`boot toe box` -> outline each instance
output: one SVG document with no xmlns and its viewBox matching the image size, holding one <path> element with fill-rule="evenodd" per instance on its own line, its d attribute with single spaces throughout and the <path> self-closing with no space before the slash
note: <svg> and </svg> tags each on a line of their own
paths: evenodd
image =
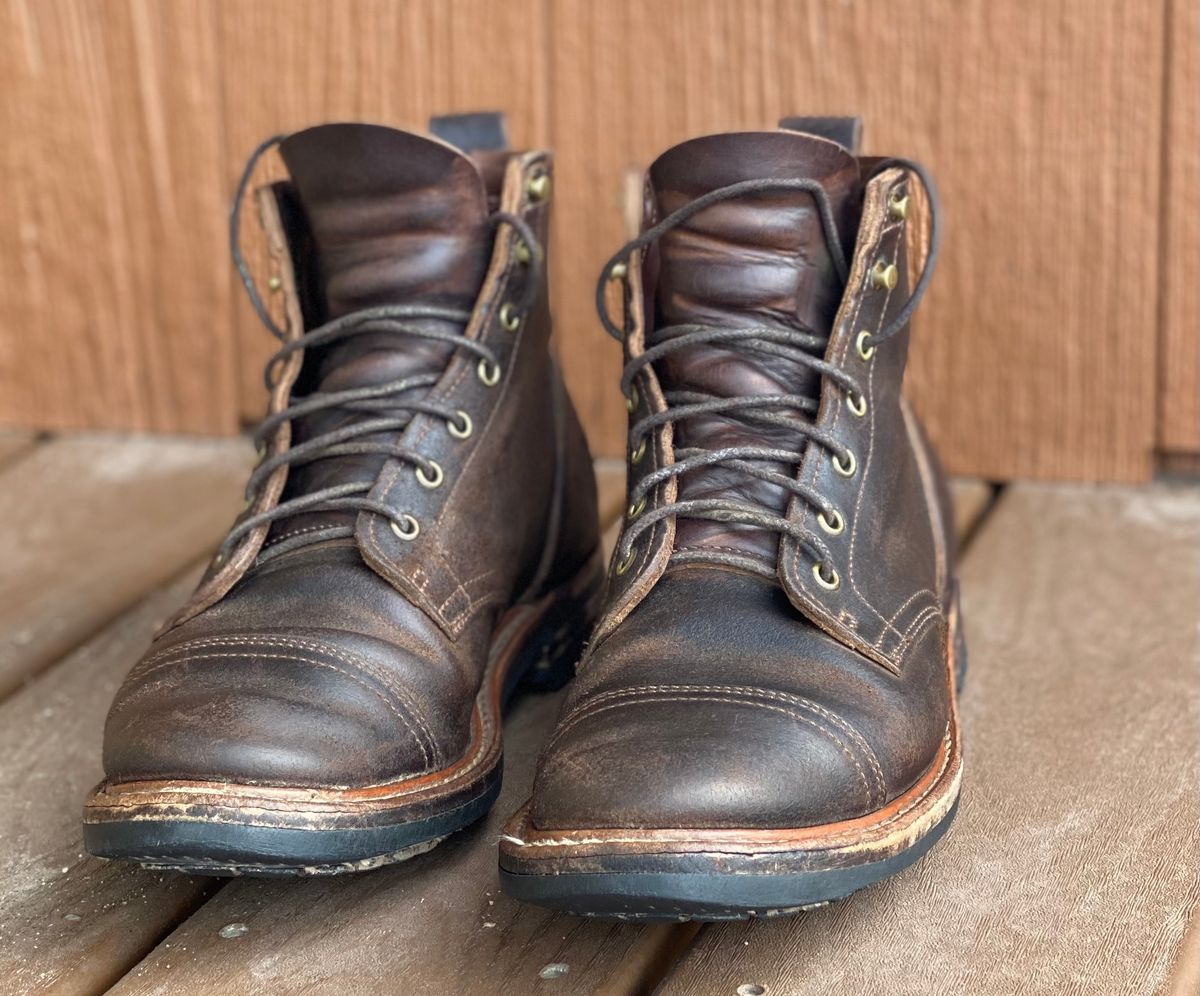
<svg viewBox="0 0 1200 996">
<path fill-rule="evenodd" d="M 706 686 L 630 694 L 568 715 L 539 765 L 531 815 L 536 827 L 569 829 L 690 827 L 694 828 L 801 827 L 825 824 L 864 815 L 883 804 L 886 792 L 876 756 L 863 738 L 836 713 L 804 700 Z"/>
<path fill-rule="evenodd" d="M 243 633 L 187 640 L 148 656 L 136 667 L 119 690 L 108 717 L 104 741 L 104 767 L 110 781 L 175 779 L 311 786 L 351 786 L 371 784 L 432 770 L 444 760 L 445 747 L 433 737 L 425 705 L 397 678 L 397 649 L 376 641 L 331 631 L 293 633 Z"/>
</svg>

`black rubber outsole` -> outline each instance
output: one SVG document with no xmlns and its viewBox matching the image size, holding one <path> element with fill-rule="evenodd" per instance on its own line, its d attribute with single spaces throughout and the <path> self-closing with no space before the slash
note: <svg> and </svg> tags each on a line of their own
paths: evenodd
<svg viewBox="0 0 1200 996">
<path fill-rule="evenodd" d="M 608 919 L 646 921 L 726 921 L 789 915 L 842 898 L 905 870 L 928 852 L 947 831 L 958 810 L 957 798 L 942 820 L 922 838 L 902 852 L 881 860 L 843 868 L 763 873 L 751 871 L 658 870 L 566 873 L 541 875 L 513 873 L 500 869 L 501 885 L 506 894 L 518 900 L 582 916 Z M 663 865 L 694 866 L 713 860 L 707 855 L 652 855 L 628 860 Z M 730 855 L 723 855 L 721 864 L 728 864 Z"/>
<path fill-rule="evenodd" d="M 88 852 L 102 858 L 133 861 L 147 868 L 221 877 L 234 876 L 277 877 L 330 875 L 367 870 L 402 861 L 427 851 L 449 835 L 469 827 L 487 814 L 501 791 L 503 759 L 480 779 L 468 800 L 422 818 L 341 829 L 309 829 L 253 825 L 250 821 L 144 818 L 83 823 L 84 845 Z M 595 589 L 553 603 L 525 638 L 505 673 L 501 694 L 502 713 L 517 690 L 541 692 L 559 689 L 570 680 L 591 626 L 590 613 Z"/>
<path fill-rule="evenodd" d="M 313 830 L 255 826 L 250 824 L 176 820 L 117 821 L 84 825 L 84 845 L 94 856 L 135 861 L 148 869 L 176 871 L 214 876 L 273 876 L 328 875 L 365 870 L 407 859 L 428 850 L 450 834 L 466 828 L 486 814 L 500 793 L 500 768 L 479 796 L 453 809 L 422 820 L 384 826 L 337 830 Z"/>
</svg>

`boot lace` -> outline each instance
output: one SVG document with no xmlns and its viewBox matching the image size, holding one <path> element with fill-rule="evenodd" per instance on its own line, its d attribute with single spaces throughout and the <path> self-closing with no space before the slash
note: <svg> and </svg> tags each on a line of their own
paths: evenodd
<svg viewBox="0 0 1200 996">
<path fill-rule="evenodd" d="M 824 495 L 797 479 L 765 465 L 800 466 L 808 444 L 814 443 L 833 456 L 837 468 L 853 468 L 855 455 L 814 423 L 820 399 L 803 394 L 714 395 L 703 391 L 664 391 L 666 409 L 635 420 L 629 431 L 630 461 L 639 462 L 652 435 L 663 425 L 716 414 L 747 426 L 776 426 L 792 430 L 799 442 L 794 448 L 740 445 L 719 448 L 681 447 L 675 451 L 675 461 L 639 478 L 630 491 L 630 513 L 615 558 L 617 574 L 624 573 L 635 559 L 637 539 L 665 518 L 686 518 L 738 524 L 777 532 L 796 540 L 814 559 L 820 582 L 832 587 L 837 576 L 830 549 L 815 532 L 765 506 L 726 498 L 675 500 L 643 513 L 648 494 L 662 483 L 699 469 L 721 466 L 778 486 L 815 509 L 829 524 L 841 521 L 840 513 Z M 821 357 L 828 340 L 809 331 L 757 326 L 737 327 L 692 323 L 664 326 L 647 334 L 645 351 L 625 364 L 620 388 L 634 409 L 634 380 L 638 373 L 666 356 L 699 345 L 720 343 L 725 349 L 785 358 L 815 372 L 861 403 L 866 395 L 857 378 Z M 850 267 L 839 236 L 829 196 L 817 180 L 784 178 L 750 180 L 723 186 L 690 201 L 623 246 L 606 264 L 596 287 L 596 305 L 602 325 L 617 341 L 624 341 L 625 331 L 610 318 L 605 294 L 607 283 L 627 270 L 629 257 L 713 204 L 753 194 L 798 191 L 812 196 L 837 276 L 844 288 Z M 932 277 L 940 239 L 936 189 L 924 168 L 912 160 L 893 158 L 877 163 L 865 180 L 895 166 L 912 172 L 923 185 L 931 210 L 928 254 L 921 274 L 905 304 L 872 339 L 873 346 L 886 341 L 907 326 Z M 775 573 L 752 560 L 711 551 L 691 551 L 688 559 L 733 563 L 770 577 Z"/>
<path fill-rule="evenodd" d="M 380 455 L 414 465 L 422 482 L 433 488 L 442 482 L 443 470 L 437 463 L 394 441 L 416 413 L 444 419 L 450 432 L 463 439 L 473 430 L 469 413 L 429 398 L 428 393 L 445 372 L 445 368 L 378 384 L 290 397 L 286 408 L 266 416 L 250 433 L 261 453 L 281 426 L 317 412 L 334 411 L 350 416 L 338 427 L 316 434 L 261 461 L 249 477 L 244 494 L 249 508 L 265 483 L 279 467 L 293 468 L 330 458 L 351 455 Z M 499 356 L 485 344 L 465 334 L 418 324 L 433 321 L 452 323 L 464 329 L 473 315 L 470 311 L 423 305 L 388 305 L 356 311 L 330 321 L 289 340 L 286 331 L 276 323 L 260 293 L 240 246 L 240 213 L 255 167 L 263 155 L 287 137 L 279 134 L 262 142 L 250 155 L 236 190 L 230 216 L 230 247 L 235 266 L 259 320 L 282 344 L 264 368 L 266 389 L 273 392 L 288 358 L 297 352 L 369 333 L 383 333 L 403 339 L 443 342 L 454 347 L 445 364 L 462 352 L 478 357 L 478 374 L 486 384 L 495 384 L 501 372 Z M 270 508 L 237 521 L 223 542 L 217 557 L 221 559 L 252 531 L 299 514 L 343 511 L 372 513 L 387 518 L 401 538 L 415 538 L 418 527 L 414 517 L 369 497 L 376 480 L 364 479 L 315 489 L 280 502 Z M 527 308 L 540 283 L 543 252 L 534 232 L 520 216 L 498 210 L 489 217 L 493 227 L 508 226 L 528 250 L 530 272 L 520 310 Z M 327 540 L 353 536 L 353 526 L 334 526 L 297 534 L 271 546 L 270 556 Z"/>
</svg>

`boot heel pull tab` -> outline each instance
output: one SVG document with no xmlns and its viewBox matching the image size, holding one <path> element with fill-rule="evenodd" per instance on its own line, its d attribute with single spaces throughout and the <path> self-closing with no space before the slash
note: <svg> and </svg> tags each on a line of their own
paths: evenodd
<svg viewBox="0 0 1200 996">
<path fill-rule="evenodd" d="M 852 154 L 856 155 L 860 154 L 863 125 L 862 119 L 858 117 L 818 116 L 796 116 L 783 118 L 778 122 L 781 129 L 807 133 L 839 143 Z"/>
<path fill-rule="evenodd" d="M 430 132 L 436 137 L 466 153 L 482 151 L 503 151 L 509 149 L 505 113 L 488 111 L 436 116 L 430 118 Z"/>
</svg>

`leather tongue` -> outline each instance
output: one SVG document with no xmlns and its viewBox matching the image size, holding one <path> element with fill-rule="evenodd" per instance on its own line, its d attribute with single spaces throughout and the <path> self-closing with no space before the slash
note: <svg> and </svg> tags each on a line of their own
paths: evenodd
<svg viewBox="0 0 1200 996">
<path fill-rule="evenodd" d="M 469 156 L 439 140 L 375 125 L 331 124 L 314 127 L 287 137 L 279 146 L 311 237 L 307 262 L 310 327 L 360 310 L 385 305 L 425 306 L 471 312 L 486 274 L 492 243 L 486 190 L 481 174 Z M 453 351 L 453 345 L 383 331 L 353 335 L 308 352 L 299 385 L 300 393 L 329 392 L 389 382 L 423 374 L 440 374 Z M 326 458 L 292 470 L 284 499 L 327 486 L 374 479 L 385 458 L 371 455 Z M 296 442 L 359 419 L 385 417 L 385 413 L 364 414 L 333 410 L 298 419 Z M 294 516 L 275 525 L 273 539 L 300 529 L 354 522 L 353 513 L 323 513 Z M 423 318 L 408 323 L 460 332 L 466 322 Z"/>
<path fill-rule="evenodd" d="M 808 352 L 823 356 L 843 291 L 812 194 L 799 191 L 745 194 L 711 206 L 661 237 L 652 263 L 656 328 L 693 323 L 734 328 L 765 327 L 794 330 L 813 336 Z M 861 179 L 857 160 L 838 143 L 793 131 L 719 134 L 689 141 L 668 150 L 649 170 L 650 188 L 660 218 L 704 194 L 730 184 L 762 178 L 816 179 L 830 198 L 844 253 L 852 252 L 861 206 Z M 665 389 L 718 395 L 799 394 L 818 399 L 819 379 L 802 362 L 754 351 L 750 344 L 723 347 L 700 345 L 670 354 L 655 364 Z M 674 447 L 713 449 L 743 444 L 799 451 L 804 441 L 784 427 L 748 425 L 735 418 L 714 416 L 676 422 Z M 730 468 L 717 467 L 691 472 L 680 480 L 680 500 L 726 498 L 783 513 L 789 496 L 786 490 Z M 749 526 L 682 518 L 678 523 L 676 547 L 732 547 L 773 564 L 779 534 Z M 790 476 L 796 468 L 781 463 L 771 468 Z"/>
</svg>

